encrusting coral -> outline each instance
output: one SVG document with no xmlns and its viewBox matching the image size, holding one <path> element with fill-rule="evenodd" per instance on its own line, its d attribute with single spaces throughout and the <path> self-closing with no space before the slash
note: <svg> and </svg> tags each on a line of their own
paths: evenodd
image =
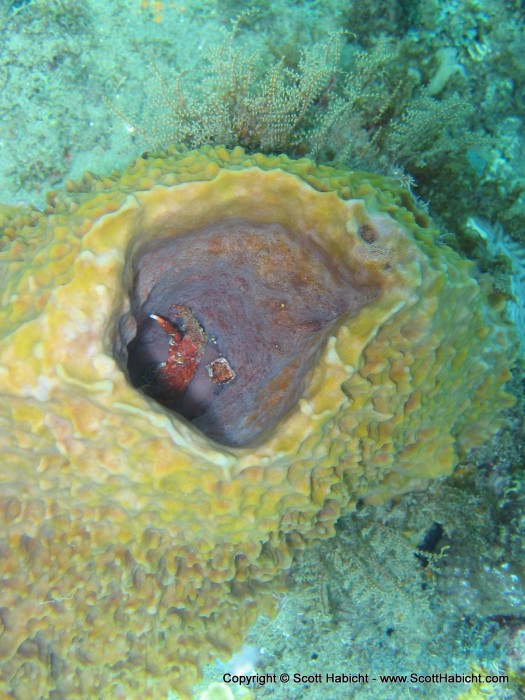
<svg viewBox="0 0 525 700">
<path fill-rule="evenodd" d="M 338 516 L 363 496 L 376 502 L 451 472 L 460 454 L 496 431 L 512 398 L 503 390 L 514 355 L 514 335 L 489 277 L 475 274 L 474 265 L 440 243 L 429 219 L 394 181 L 364 173 L 341 171 L 282 156 L 245 155 L 244 150 L 206 147 L 194 152 L 170 152 L 138 159 L 128 170 L 108 178 L 89 175 L 50 197 L 46 212 L 0 207 L 3 311 L 0 347 L 0 372 L 2 449 L 0 512 L 4 520 L 0 569 L 0 650 L 2 691 L 11 698 L 160 697 L 170 689 L 188 695 L 205 661 L 230 654 L 259 613 L 269 611 L 294 554 L 309 540 L 331 536 Z M 149 381 L 163 382 L 163 369 L 183 395 L 202 363 L 211 364 L 219 358 L 230 363 L 224 381 L 198 391 L 186 420 L 154 400 Z M 160 268 L 178 237 L 190 246 L 177 274 L 188 271 L 188 283 L 165 282 L 166 303 L 156 287 L 164 270 L 145 266 L 149 254 Z M 213 417 L 210 439 L 194 426 L 218 399 L 228 405 L 222 434 Z M 128 364 L 133 341 L 147 324 L 139 356 L 140 371 Z M 254 284 L 259 302 L 237 317 Z M 258 428 L 237 440 L 246 413 Z M 231 395 L 243 403 L 242 416 L 230 412 Z M 237 345 L 258 343 L 266 348 L 261 356 Z M 201 370 L 201 386 L 222 374 Z M 146 378 L 136 389 L 129 379 L 144 370 Z M 168 374 L 183 362 L 183 377 Z M 238 323 L 251 325 L 246 340 Z"/>
</svg>

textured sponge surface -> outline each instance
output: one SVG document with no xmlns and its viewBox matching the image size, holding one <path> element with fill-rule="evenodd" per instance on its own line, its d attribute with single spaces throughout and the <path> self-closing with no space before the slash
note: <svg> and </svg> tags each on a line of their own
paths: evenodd
<svg viewBox="0 0 525 700">
<path fill-rule="evenodd" d="M 66 194 L 50 196 L 46 213 L 0 209 L 5 244 L 0 250 L 5 311 L 0 326 L 0 428 L 2 436 L 0 516 L 3 520 L 0 567 L 0 657 L 2 690 L 18 700 L 50 695 L 67 698 L 161 697 L 169 688 L 188 695 L 204 661 L 231 653 L 257 615 L 271 610 L 293 556 L 308 540 L 331 536 L 338 515 L 362 497 L 379 501 L 452 471 L 460 453 L 482 441 L 501 426 L 501 413 L 513 400 L 504 390 L 514 353 L 514 338 L 490 279 L 475 276 L 474 265 L 439 243 L 433 226 L 395 182 L 365 173 L 348 173 L 282 157 L 252 156 L 219 148 L 140 159 L 120 175 L 102 179 L 88 174 Z M 340 290 L 294 396 L 257 445 L 238 448 L 219 444 L 130 384 L 126 369 L 127 348 L 141 324 L 136 279 L 141 252 L 159 250 L 159 244 L 235 220 L 263 230 L 287 230 L 297 245 L 320 252 L 324 267 L 317 272 L 342 280 Z M 280 395 L 278 372 L 261 393 L 264 401 Z M 294 264 L 281 273 L 295 275 Z"/>
</svg>

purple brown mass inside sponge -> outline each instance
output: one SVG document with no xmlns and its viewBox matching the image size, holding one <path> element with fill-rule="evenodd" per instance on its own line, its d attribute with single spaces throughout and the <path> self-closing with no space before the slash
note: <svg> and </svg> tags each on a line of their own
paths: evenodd
<svg viewBox="0 0 525 700">
<path fill-rule="evenodd" d="M 307 377 L 322 351 L 327 337 L 337 323 L 377 295 L 378 289 L 356 285 L 342 264 L 333 260 L 321 246 L 306 236 L 299 236 L 283 227 L 233 219 L 185 234 L 159 239 L 139 249 L 132 262 L 131 317 L 119 323 L 121 357 L 133 385 L 169 409 L 183 416 L 209 437 L 222 444 L 242 447 L 261 440 L 296 403 L 304 390 Z"/>
</svg>

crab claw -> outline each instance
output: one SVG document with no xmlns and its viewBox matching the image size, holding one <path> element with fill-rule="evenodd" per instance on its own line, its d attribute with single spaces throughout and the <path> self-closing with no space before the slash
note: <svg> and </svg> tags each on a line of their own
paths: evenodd
<svg viewBox="0 0 525 700">
<path fill-rule="evenodd" d="M 172 401 L 183 394 L 194 377 L 198 366 L 204 354 L 204 350 L 208 337 L 189 307 L 180 304 L 172 305 L 172 317 L 181 323 L 177 324 L 156 314 L 149 315 L 170 337 L 167 360 L 157 368 L 149 393 L 158 399 Z"/>
<path fill-rule="evenodd" d="M 175 340 L 175 342 L 180 342 L 182 339 L 182 335 L 178 328 L 169 321 L 155 314 L 150 314 L 149 317 L 158 323 L 159 326 L 169 335 L 171 340 Z"/>
</svg>

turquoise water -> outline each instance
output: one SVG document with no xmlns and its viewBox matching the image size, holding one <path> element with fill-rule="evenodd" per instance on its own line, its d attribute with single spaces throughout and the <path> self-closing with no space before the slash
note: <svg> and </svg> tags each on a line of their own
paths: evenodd
<svg viewBox="0 0 525 700">
<path fill-rule="evenodd" d="M 191 146 L 237 138 L 234 121 L 215 120 L 212 107 L 227 80 L 243 76 L 231 67 L 235 61 L 251 72 L 246 92 L 255 108 L 274 66 L 281 65 L 281 100 L 303 94 L 296 106 L 281 110 L 286 129 L 269 122 L 243 135 L 245 147 L 295 155 L 313 154 L 318 160 L 386 173 L 405 182 L 440 224 L 445 241 L 476 260 L 482 270 L 496 274 L 519 333 L 525 338 L 525 179 L 524 113 L 525 109 L 524 8 L 520 2 L 454 0 L 450 2 L 261 2 L 244 15 L 242 3 L 146 1 L 3 0 L 0 6 L 0 201 L 42 207 L 47 192 L 88 171 L 106 173 L 125 166 L 134 155 L 168 145 L 173 139 Z M 234 662 L 207 667 L 202 688 L 244 668 L 250 673 L 303 675 L 297 682 L 270 681 L 254 691 L 255 698 L 458 698 L 473 685 L 433 679 L 431 674 L 487 673 L 510 677 L 508 682 L 487 683 L 482 690 L 489 698 L 518 699 L 525 664 L 523 504 L 523 366 L 517 367 L 511 388 L 519 398 L 506 431 L 467 460 L 453 477 L 376 509 L 366 506 L 341 521 L 337 537 L 309 550 L 293 570 L 276 619 L 259 621 Z M 193 130 L 172 106 L 177 95 L 207 116 L 206 130 Z M 353 675 L 407 674 L 407 681 L 336 682 L 323 677 L 328 672 Z M 230 684 L 236 698 L 243 688 Z"/>
</svg>

